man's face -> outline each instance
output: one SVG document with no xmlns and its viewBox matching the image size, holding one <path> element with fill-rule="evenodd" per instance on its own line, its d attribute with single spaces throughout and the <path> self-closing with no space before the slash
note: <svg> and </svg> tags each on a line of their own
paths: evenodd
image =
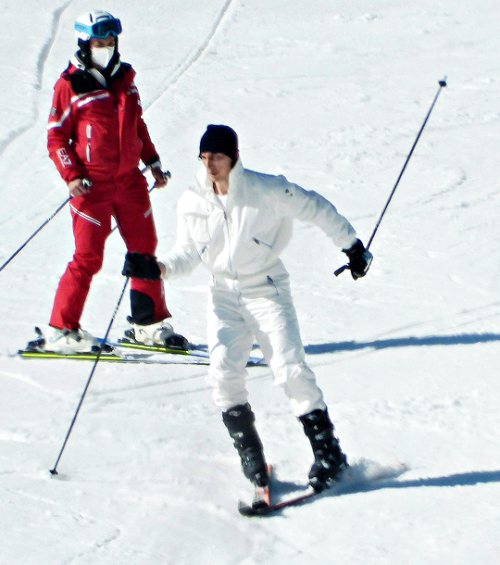
<svg viewBox="0 0 500 565">
<path fill-rule="evenodd" d="M 222 153 L 201 152 L 201 160 L 207 171 L 209 177 L 212 182 L 216 182 L 227 181 L 232 167 L 232 159 L 228 156 Z"/>
</svg>

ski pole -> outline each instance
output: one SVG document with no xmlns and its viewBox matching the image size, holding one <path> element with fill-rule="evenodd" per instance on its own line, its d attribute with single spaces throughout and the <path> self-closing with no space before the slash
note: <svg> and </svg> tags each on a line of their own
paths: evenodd
<svg viewBox="0 0 500 565">
<path fill-rule="evenodd" d="M 47 225 L 66 204 L 70 201 L 71 197 L 68 197 L 55 211 L 47 220 L 45 220 L 39 228 L 18 248 L 0 268 L 0 272 L 13 260 L 42 229 Z M 167 182 L 171 177 L 170 171 L 163 172 L 164 178 Z M 91 181 L 84 179 L 84 184 L 91 187 Z M 155 187 L 155 184 L 149 190 L 150 193 Z M 148 169 L 145 168 L 140 171 L 144 172 Z M 115 226 L 111 231 L 116 230 L 117 226 Z"/>
<path fill-rule="evenodd" d="M 126 290 L 130 278 L 127 277 L 119 298 L 111 318 L 106 332 L 99 349 L 79 402 L 65 438 L 55 464 L 53 468 L 49 471 L 53 475 L 58 475 L 57 467 L 64 451 L 74 426 L 94 374 L 98 363 L 107 341 L 110 332 Z"/>
<path fill-rule="evenodd" d="M 57 209 L 29 238 L 26 241 L 4 264 L 0 268 L 0 273 L 6 265 L 34 238 L 55 216 L 67 203 L 71 200 L 72 196 L 69 196 Z M 84 186 L 89 187 L 92 185 L 91 180 L 85 178 L 82 182 Z"/>
<path fill-rule="evenodd" d="M 79 413 L 83 403 L 99 361 L 103 350 L 106 344 L 108 337 L 122 301 L 130 278 L 127 277 L 111 318 L 106 332 L 103 339 L 95 360 L 82 394 L 74 415 L 64 440 L 58 456 L 54 466 L 49 472 L 53 475 L 58 475 L 57 468 L 75 424 Z M 170 170 L 163 173 L 165 181 L 171 178 Z M 149 190 L 150 193 L 155 188 L 155 184 Z M 113 231 L 118 227 L 116 226 L 110 231 Z"/>
<path fill-rule="evenodd" d="M 439 88 L 417 136 L 394 186 L 386 203 L 375 227 L 366 247 L 368 251 L 391 201 L 407 166 L 416 146 L 425 127 L 442 89 L 447 86 L 446 79 L 446 75 L 444 79 L 439 81 Z M 345 270 L 349 270 L 351 265 L 347 264 L 338 269 L 333 273 L 337 276 L 339 275 Z"/>
<path fill-rule="evenodd" d="M 45 220 L 39 228 L 20 246 L 0 268 L 0 272 L 5 268 L 30 241 L 53 219 L 56 215 L 69 201 L 71 197 L 68 197 L 47 220 Z"/>
</svg>

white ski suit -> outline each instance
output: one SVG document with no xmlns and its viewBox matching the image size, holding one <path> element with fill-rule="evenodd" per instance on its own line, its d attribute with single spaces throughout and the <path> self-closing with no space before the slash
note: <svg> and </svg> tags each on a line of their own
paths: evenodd
<svg viewBox="0 0 500 565">
<path fill-rule="evenodd" d="M 160 261 L 165 265 L 167 278 L 186 274 L 202 262 L 212 271 L 208 309 L 208 343 L 210 354 L 209 382 L 212 387 L 214 402 L 224 411 L 247 402 L 246 365 L 255 337 L 274 376 L 274 384 L 283 387 L 291 402 L 293 412 L 297 417 L 325 407 L 322 393 L 316 383 L 315 375 L 306 363 L 295 308 L 291 297 L 288 273 L 279 257 L 291 239 L 294 218 L 317 225 L 340 248 L 350 248 L 356 241 L 356 231 L 330 202 L 315 192 L 305 190 L 282 176 L 272 176 L 244 169 L 239 159 L 230 173 L 228 197 L 225 206 L 215 193 L 204 166 L 196 176 L 196 183 L 182 195 L 178 204 L 178 228 L 175 249 Z"/>
</svg>

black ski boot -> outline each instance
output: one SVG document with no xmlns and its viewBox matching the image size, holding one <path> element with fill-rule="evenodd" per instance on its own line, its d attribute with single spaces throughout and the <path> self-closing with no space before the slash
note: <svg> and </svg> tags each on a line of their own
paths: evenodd
<svg viewBox="0 0 500 565">
<path fill-rule="evenodd" d="M 323 410 L 317 409 L 299 418 L 303 425 L 306 436 L 310 440 L 315 459 L 309 473 L 309 481 L 311 486 L 318 492 L 329 486 L 334 480 L 339 480 L 342 473 L 348 466 L 346 456 L 341 450 L 338 440 L 333 433 L 334 427 L 329 417 L 327 409 Z"/>
<path fill-rule="evenodd" d="M 227 428 L 241 459 L 241 463 L 244 475 L 255 485 L 263 488 L 269 484 L 269 477 L 266 463 L 263 451 L 263 447 L 255 426 L 255 416 L 249 404 L 245 404 L 236 406 L 225 412 L 223 412 L 222 417 L 224 423 Z"/>
</svg>

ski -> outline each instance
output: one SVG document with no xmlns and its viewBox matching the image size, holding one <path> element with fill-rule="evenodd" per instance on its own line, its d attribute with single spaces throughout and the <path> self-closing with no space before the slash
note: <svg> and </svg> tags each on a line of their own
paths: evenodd
<svg viewBox="0 0 500 565">
<path fill-rule="evenodd" d="M 132 352 L 133 347 L 127 353 L 119 350 L 120 344 L 113 344 L 113 351 L 100 353 L 99 361 L 119 363 L 146 364 L 166 364 L 202 365 L 209 366 L 209 360 L 208 353 L 204 356 L 201 351 L 196 355 L 188 352 L 180 353 L 176 350 L 170 351 L 161 351 L 155 352 L 153 346 L 149 352 L 146 345 L 144 348 L 137 348 L 136 352 Z M 96 361 L 98 353 L 90 352 L 66 354 L 55 352 L 27 348 L 18 350 L 16 355 L 24 359 L 44 359 L 57 360 L 61 359 L 72 360 Z M 259 358 L 250 358 L 248 362 L 248 366 L 258 366 L 263 364 Z"/>
<path fill-rule="evenodd" d="M 111 342 L 110 345 L 116 348 L 125 348 L 142 351 L 175 355 L 179 355 L 191 357 L 197 357 L 209 361 L 209 353 L 207 348 L 199 346 L 193 344 L 189 344 L 189 349 L 179 349 L 156 345 L 148 345 L 125 338 L 121 338 L 115 343 Z M 265 365 L 263 357 L 254 356 L 250 356 L 247 363 L 247 366 L 252 366 Z"/>
<path fill-rule="evenodd" d="M 173 364 L 202 365 L 207 366 L 210 360 L 199 357 L 184 357 L 180 358 L 176 356 L 149 354 L 128 354 L 106 353 L 102 352 L 99 358 L 100 361 L 119 363 L 146 364 Z M 96 360 L 98 354 L 90 352 L 86 353 L 81 353 L 65 354 L 47 351 L 39 351 L 26 349 L 17 351 L 17 356 L 26 359 L 49 359 L 53 360 L 58 359 L 92 361 Z"/>
<path fill-rule="evenodd" d="M 317 492 L 312 487 L 307 487 L 307 489 L 300 493 L 276 502 L 267 504 L 248 504 L 240 500 L 238 503 L 238 510 L 240 514 L 247 517 L 262 516 L 275 512 L 287 507 L 297 505 L 321 493 Z"/>
<path fill-rule="evenodd" d="M 95 361 L 99 354 L 99 360 L 118 363 L 172 364 L 209 365 L 209 354 L 206 348 L 190 344 L 189 349 L 179 349 L 156 345 L 148 345 L 125 338 L 118 339 L 115 343 L 101 338 L 96 338 L 103 350 L 100 354 L 96 351 L 92 352 L 66 354 L 45 350 L 45 340 L 40 329 L 34 328 L 38 338 L 29 342 L 25 349 L 18 350 L 17 355 L 26 359 L 63 359 Z M 248 361 L 247 366 L 254 366 L 265 365 L 263 358 L 256 356 L 251 356 Z"/>
<path fill-rule="evenodd" d="M 252 502 L 251 508 L 256 510 L 262 508 L 268 508 L 270 505 L 270 490 L 268 485 L 264 487 L 256 487 L 255 489 L 254 496 Z"/>
<path fill-rule="evenodd" d="M 195 356 L 205 358 L 209 358 L 208 350 L 194 345 L 190 345 L 189 349 L 182 349 L 174 348 L 158 345 L 148 345 L 125 338 L 121 338 L 115 343 L 111 343 L 112 346 L 117 347 L 128 348 L 136 350 L 159 353 L 163 353 L 180 355 Z"/>
<path fill-rule="evenodd" d="M 173 355 L 138 353 L 127 354 L 120 352 L 101 352 L 99 359 L 101 361 L 118 363 L 147 364 L 171 364 L 202 365 L 207 366 L 209 363 L 209 359 L 200 357 L 180 357 Z M 96 361 L 98 353 L 89 352 L 83 353 L 64 354 L 55 352 L 29 349 L 25 349 L 17 351 L 17 356 L 26 359 L 44 359 L 57 360 L 61 359 L 72 360 Z"/>
<path fill-rule="evenodd" d="M 269 508 L 271 504 L 270 492 L 270 488 L 269 484 L 265 486 L 254 485 L 254 493 L 252 503 L 249 505 L 239 500 L 239 508 L 241 508 L 240 512 L 244 514 L 246 508 L 248 512 L 257 512 L 263 509 Z M 270 478 L 272 471 L 272 466 L 268 464 L 267 467 L 267 471 Z M 253 514 L 248 513 L 243 515 L 249 516 Z"/>
<path fill-rule="evenodd" d="M 17 354 L 21 357 L 26 358 L 37 358 L 60 359 L 95 360 L 99 354 L 90 352 L 86 353 L 81 353 L 65 354 L 48 351 L 39 351 L 28 349 L 19 350 Z M 100 360 L 107 361 L 122 362 L 127 360 L 113 353 L 105 352 L 100 353 Z"/>
<path fill-rule="evenodd" d="M 368 484 L 386 480 L 394 480 L 409 469 L 405 464 L 399 462 L 394 465 L 382 465 L 376 462 L 367 460 L 362 460 L 350 466 L 343 473 L 341 479 L 333 482 L 330 486 L 320 491 L 316 491 L 312 486 L 298 485 L 295 493 L 275 502 L 271 502 L 267 505 L 255 505 L 239 501 L 238 508 L 241 515 L 251 517 L 265 516 L 291 506 L 295 506 L 313 498 L 323 496 L 336 496 L 349 493 L 359 492 L 365 489 Z M 271 496 L 274 489 L 271 487 Z"/>
<path fill-rule="evenodd" d="M 146 351 L 123 352 L 118 348 L 118 344 L 103 343 L 104 339 L 99 339 L 103 351 L 81 352 L 69 353 L 67 354 L 45 350 L 45 340 L 42 335 L 40 330 L 36 328 L 38 336 L 36 340 L 29 342 L 26 348 L 18 351 L 17 355 L 26 359 L 56 359 L 96 361 L 98 356 L 101 361 L 120 363 L 170 364 L 185 364 L 208 365 L 209 361 L 208 357 L 200 356 L 189 358 L 159 354 L 151 348 L 150 352 Z"/>
</svg>

